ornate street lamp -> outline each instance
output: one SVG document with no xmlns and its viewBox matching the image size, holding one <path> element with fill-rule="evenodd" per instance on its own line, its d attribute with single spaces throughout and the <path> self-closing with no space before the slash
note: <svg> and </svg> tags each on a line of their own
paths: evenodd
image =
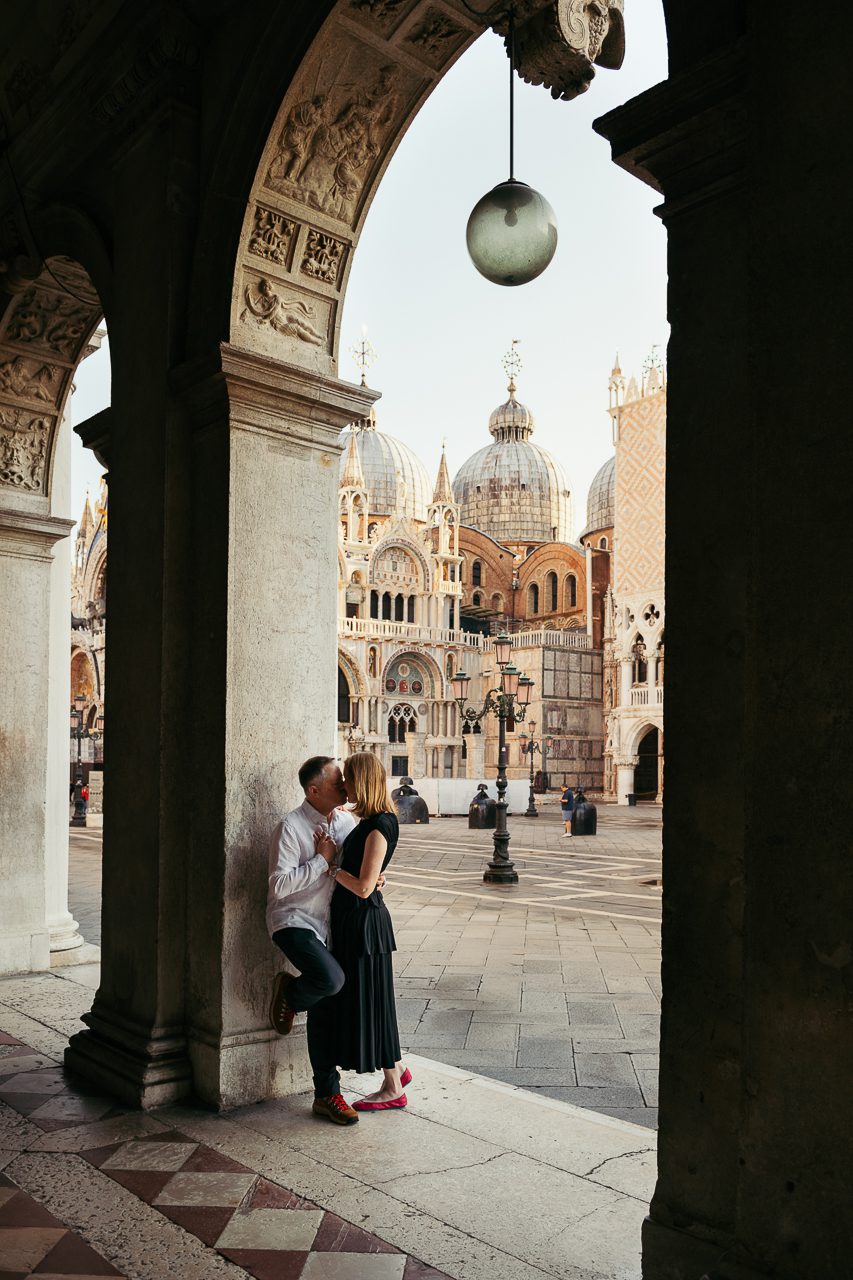
<svg viewBox="0 0 853 1280">
<path fill-rule="evenodd" d="M 531 719 L 528 723 L 528 733 L 523 732 L 519 734 L 519 743 L 521 747 L 522 754 L 529 756 L 529 802 L 524 817 L 538 817 L 538 811 L 535 804 L 534 779 L 534 757 L 537 752 L 541 753 L 543 774 L 545 778 L 545 785 L 547 789 L 547 774 L 546 769 L 547 751 L 551 745 L 551 740 L 543 737 L 538 744 L 534 738 L 536 722 Z"/>
<path fill-rule="evenodd" d="M 553 258 L 557 244 L 557 226 L 555 214 L 547 199 L 527 184 L 514 178 L 514 91 L 515 69 L 515 19 L 512 7 L 509 16 L 508 48 L 510 68 L 509 111 L 509 179 L 496 186 L 479 200 L 470 214 L 466 230 L 468 252 L 476 269 L 491 282 L 505 286 L 517 286 L 533 280 L 545 270 Z"/>
<path fill-rule="evenodd" d="M 496 662 L 500 670 L 499 688 L 489 689 L 480 712 L 466 706 L 470 677 L 462 670 L 458 671 L 451 682 L 463 722 L 463 732 L 478 732 L 481 721 L 489 711 L 497 716 L 499 733 L 498 748 L 496 823 L 493 839 L 494 848 L 493 857 L 484 872 L 483 882 L 497 884 L 518 883 L 518 874 L 509 858 L 508 850 L 510 837 L 507 829 L 506 722 L 522 715 L 527 708 L 533 683 L 509 662 L 512 647 L 510 637 L 503 633 L 495 639 Z"/>
</svg>

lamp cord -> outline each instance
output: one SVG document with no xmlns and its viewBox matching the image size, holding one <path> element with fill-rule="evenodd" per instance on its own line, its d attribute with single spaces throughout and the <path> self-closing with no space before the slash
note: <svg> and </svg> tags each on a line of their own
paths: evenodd
<svg viewBox="0 0 853 1280">
<path fill-rule="evenodd" d="M 515 17 L 514 6 L 511 6 L 509 13 L 509 22 L 508 45 L 510 71 L 509 104 L 509 180 L 514 181 L 514 82 L 515 60 Z"/>
</svg>

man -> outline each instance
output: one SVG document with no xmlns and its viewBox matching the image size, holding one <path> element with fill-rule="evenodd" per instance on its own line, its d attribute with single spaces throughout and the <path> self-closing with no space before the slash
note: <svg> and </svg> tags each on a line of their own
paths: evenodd
<svg viewBox="0 0 853 1280">
<path fill-rule="evenodd" d="M 270 850 L 267 925 L 273 941 L 299 972 L 298 978 L 281 972 L 275 982 L 270 1012 L 271 1023 L 282 1036 L 291 1032 L 295 1012 L 307 1010 L 307 1039 L 315 1092 L 312 1111 L 341 1126 L 357 1123 L 358 1115 L 340 1095 L 340 1078 L 335 1062 L 334 1015 L 328 998 L 340 990 L 344 981 L 343 970 L 327 949 L 330 902 L 341 846 L 356 823 L 353 817 L 337 807 L 346 802 L 346 792 L 340 768 L 330 756 L 314 756 L 302 765 L 297 776 L 306 796 L 302 804 L 286 816 L 273 833 Z M 317 828 L 328 829 L 337 851 L 326 856 L 316 851 L 314 834 Z"/>
</svg>

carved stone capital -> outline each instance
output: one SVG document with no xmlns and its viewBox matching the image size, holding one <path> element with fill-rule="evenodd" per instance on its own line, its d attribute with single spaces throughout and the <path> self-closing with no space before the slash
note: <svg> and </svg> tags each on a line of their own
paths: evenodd
<svg viewBox="0 0 853 1280">
<path fill-rule="evenodd" d="M 74 523 L 70 520 L 44 515 L 31 514 L 26 512 L 0 509 L 0 556 L 10 555 L 31 560 L 51 561 L 55 544 L 69 535 Z"/>
<path fill-rule="evenodd" d="M 535 0 L 516 5 L 515 58 L 518 72 L 526 82 L 547 87 L 554 98 L 569 100 L 586 91 L 595 74 L 595 65 L 618 70 L 624 58 L 624 0 L 550 0 L 545 6 Z M 494 29 L 508 40 L 508 16 L 504 13 L 494 24 Z"/>
</svg>

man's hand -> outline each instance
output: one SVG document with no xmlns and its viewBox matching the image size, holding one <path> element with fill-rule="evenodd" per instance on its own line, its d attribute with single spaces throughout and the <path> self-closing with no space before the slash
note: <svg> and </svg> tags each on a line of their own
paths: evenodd
<svg viewBox="0 0 853 1280">
<path fill-rule="evenodd" d="M 320 854 L 327 862 L 331 866 L 337 854 L 337 846 L 329 833 L 318 827 L 314 832 L 315 852 Z"/>
</svg>

